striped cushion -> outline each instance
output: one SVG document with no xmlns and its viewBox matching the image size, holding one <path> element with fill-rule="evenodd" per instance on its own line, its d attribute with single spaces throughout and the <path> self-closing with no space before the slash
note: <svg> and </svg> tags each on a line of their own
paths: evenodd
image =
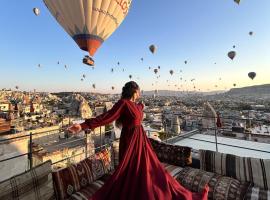
<svg viewBox="0 0 270 200">
<path fill-rule="evenodd" d="M 46 200 L 55 199 L 53 187 L 52 177 L 51 170 L 51 161 L 49 160 L 42 164 L 35 167 L 31 170 L 15 176 L 7 180 L 0 183 L 0 199 L 5 200 L 13 199 L 28 200 L 34 199 L 39 200 Z"/>
<path fill-rule="evenodd" d="M 227 154 L 206 150 L 200 150 L 200 163 L 201 169 L 211 172 L 214 172 L 223 175 L 235 178 L 241 181 L 247 181 L 253 183 L 257 187 L 262 188 L 266 190 L 270 189 L 270 159 L 261 159 L 245 157 L 241 157 L 233 155 Z"/>
<path fill-rule="evenodd" d="M 99 179 L 92 183 L 88 186 L 73 194 L 72 195 L 69 199 L 70 200 L 87 200 L 92 197 L 92 196 L 97 190 L 101 188 L 108 179 L 111 176 L 107 174 L 105 175 Z"/>
<path fill-rule="evenodd" d="M 149 139 L 154 150 L 158 158 L 161 162 L 164 162 L 173 165 L 175 165 L 183 167 L 190 165 L 192 162 L 191 152 L 191 148 L 190 147 L 186 147 L 175 145 L 167 144 L 163 142 L 158 141 L 151 138 L 147 138 Z"/>
<path fill-rule="evenodd" d="M 172 176 L 175 178 L 177 177 L 182 170 L 183 168 L 178 166 L 172 165 L 166 163 L 162 163 L 165 168 L 171 175 Z"/>
<path fill-rule="evenodd" d="M 246 195 L 246 198 L 244 199 L 249 200 L 270 200 L 270 191 L 268 190 L 264 190 L 257 187 L 250 187 Z"/>
<path fill-rule="evenodd" d="M 55 185 L 55 190 L 57 194 L 58 199 L 65 199 L 72 195 L 93 182 L 103 176 L 105 173 L 104 165 L 102 160 L 93 158 L 92 157 L 84 160 L 67 168 L 62 169 L 55 172 L 53 172 L 53 178 Z"/>
<path fill-rule="evenodd" d="M 244 199 L 246 191 L 247 191 L 250 184 L 248 183 L 241 183 L 237 180 L 232 178 L 219 175 L 211 172 L 207 172 L 203 170 L 186 167 L 180 172 L 178 177 L 177 178 L 177 179 L 183 186 L 192 191 L 202 193 L 206 185 L 210 186 L 209 187 L 208 199 L 211 200 L 211 199 L 226 200 L 240 200 Z"/>
</svg>

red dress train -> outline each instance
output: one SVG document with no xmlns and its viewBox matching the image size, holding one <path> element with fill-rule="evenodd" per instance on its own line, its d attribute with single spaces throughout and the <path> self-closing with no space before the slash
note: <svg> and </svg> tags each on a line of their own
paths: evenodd
<svg viewBox="0 0 270 200">
<path fill-rule="evenodd" d="M 204 193 L 202 194 L 193 193 L 181 186 L 165 169 L 156 156 L 141 124 L 143 117 L 143 104 L 137 104 L 129 100 L 121 99 L 115 104 L 111 110 L 101 115 L 96 118 L 87 120 L 81 124 L 83 129 L 88 128 L 95 128 L 110 123 L 119 118 L 121 121 L 123 126 L 120 139 L 119 154 L 119 164 L 112 176 L 107 181 L 93 196 L 90 200 L 207 200 L 208 189 L 206 186 Z"/>
</svg>

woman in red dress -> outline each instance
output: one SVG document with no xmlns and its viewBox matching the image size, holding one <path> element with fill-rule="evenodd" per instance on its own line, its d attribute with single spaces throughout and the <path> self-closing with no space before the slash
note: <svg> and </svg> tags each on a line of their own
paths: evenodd
<svg viewBox="0 0 270 200">
<path fill-rule="evenodd" d="M 141 124 L 143 119 L 143 104 L 137 104 L 136 101 L 140 96 L 140 92 L 139 87 L 136 82 L 131 81 L 131 82 L 126 83 L 122 90 L 122 98 L 115 104 L 111 110 L 95 118 L 87 120 L 83 123 L 74 125 L 68 129 L 74 133 L 76 133 L 88 128 L 91 129 L 108 124 L 116 120 L 121 123 L 122 127 L 119 150 L 119 164 L 112 176 L 108 180 L 93 196 L 90 200 L 207 200 L 208 188 L 207 186 L 202 194 L 193 193 L 186 189 L 170 175 L 159 161 L 151 145 Z"/>
</svg>

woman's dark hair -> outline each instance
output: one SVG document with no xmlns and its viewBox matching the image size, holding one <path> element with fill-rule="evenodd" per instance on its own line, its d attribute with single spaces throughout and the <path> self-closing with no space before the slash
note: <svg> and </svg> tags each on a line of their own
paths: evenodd
<svg viewBox="0 0 270 200">
<path fill-rule="evenodd" d="M 134 94 L 139 88 L 138 84 L 136 82 L 132 81 L 129 82 L 128 81 L 122 89 L 122 93 L 121 98 L 124 99 L 131 99 Z M 116 127 L 120 128 L 121 130 L 122 126 L 122 123 L 120 118 L 118 119 L 117 119 L 115 123 Z"/>
<path fill-rule="evenodd" d="M 130 81 L 129 83 L 128 81 L 122 89 L 122 93 L 121 98 L 124 99 L 130 99 L 139 88 L 139 87 L 137 83 L 133 81 Z"/>
</svg>

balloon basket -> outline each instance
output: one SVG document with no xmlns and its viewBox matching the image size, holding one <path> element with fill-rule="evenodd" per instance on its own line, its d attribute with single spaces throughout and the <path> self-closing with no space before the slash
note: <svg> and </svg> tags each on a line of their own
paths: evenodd
<svg viewBox="0 0 270 200">
<path fill-rule="evenodd" d="M 94 59 L 89 56 L 85 56 L 82 61 L 83 63 L 90 66 L 94 66 L 95 65 L 95 61 L 93 60 Z"/>
</svg>

